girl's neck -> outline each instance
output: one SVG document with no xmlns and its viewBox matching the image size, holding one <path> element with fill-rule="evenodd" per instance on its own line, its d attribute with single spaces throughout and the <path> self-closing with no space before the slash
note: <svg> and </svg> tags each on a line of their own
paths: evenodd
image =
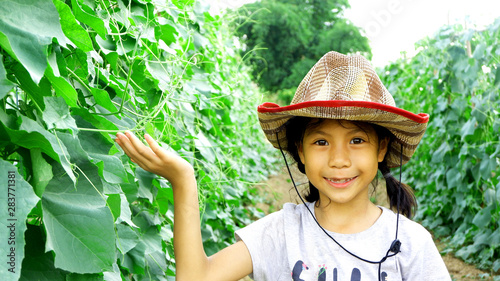
<svg viewBox="0 0 500 281">
<path fill-rule="evenodd" d="M 364 203 L 354 204 L 337 204 L 333 202 L 318 202 L 320 203 L 315 205 L 315 214 L 317 219 L 321 226 L 327 230 L 337 233 L 348 234 L 359 233 L 371 227 L 375 223 L 382 213 L 382 210 L 368 200 Z"/>
</svg>

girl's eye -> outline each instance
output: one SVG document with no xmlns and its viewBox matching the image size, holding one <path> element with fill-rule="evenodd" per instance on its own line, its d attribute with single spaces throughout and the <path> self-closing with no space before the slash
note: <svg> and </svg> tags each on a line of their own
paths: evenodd
<svg viewBox="0 0 500 281">
<path fill-rule="evenodd" d="M 354 138 L 349 142 L 352 144 L 360 144 L 366 141 L 362 140 L 364 139 L 358 138 Z"/>
<path fill-rule="evenodd" d="M 314 144 L 316 144 L 322 146 L 328 145 L 328 142 L 325 140 L 317 140 L 319 141 L 315 141 Z"/>
</svg>

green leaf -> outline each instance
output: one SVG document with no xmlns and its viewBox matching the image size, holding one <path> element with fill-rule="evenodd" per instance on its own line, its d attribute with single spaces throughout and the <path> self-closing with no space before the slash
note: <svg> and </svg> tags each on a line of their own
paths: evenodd
<svg viewBox="0 0 500 281">
<path fill-rule="evenodd" d="M 61 133 L 59 137 L 69 150 L 78 172 L 79 178 L 74 188 L 70 180 L 58 165 L 54 167 L 54 177 L 47 186 L 42 198 L 43 216 L 47 234 L 47 250 L 53 250 L 55 254 L 55 266 L 68 271 L 81 274 L 102 272 L 111 270 L 116 260 L 115 247 L 115 238 L 113 217 L 103 197 L 101 180 L 99 176 L 97 167 L 90 163 L 88 156 L 74 136 Z"/>
<path fill-rule="evenodd" d="M 129 226 L 127 226 L 122 224 L 118 224 L 116 225 L 117 233 L 117 249 L 124 255 L 136 246 L 139 242 L 139 237 L 137 233 Z"/>
<path fill-rule="evenodd" d="M 123 183 L 127 181 L 127 177 L 122 163 L 116 156 L 99 154 L 89 152 L 89 156 L 96 160 L 96 164 L 100 170 L 100 174 L 102 173 L 103 178 L 109 183 Z"/>
<path fill-rule="evenodd" d="M 446 172 L 446 177 L 447 183 L 449 187 L 457 187 L 457 186 L 461 181 L 461 175 L 457 168 L 455 167 L 452 168 Z"/>
<path fill-rule="evenodd" d="M 70 107 L 77 107 L 78 94 L 71 84 L 64 77 L 56 76 L 53 72 L 52 67 L 48 66 L 45 75 L 51 83 L 57 95 L 63 98 Z"/>
<path fill-rule="evenodd" d="M 140 274 L 144 274 L 145 267 L 146 263 L 145 258 L 145 253 L 146 247 L 144 243 L 140 242 L 133 248 L 127 252 L 124 256 L 122 263 L 122 267 L 124 267 L 128 269 L 131 273 Z"/>
<path fill-rule="evenodd" d="M 445 154 L 450 150 L 450 147 L 448 143 L 447 142 L 443 142 L 440 146 L 435 152 L 432 156 L 432 162 L 437 163 L 442 162 Z"/>
<path fill-rule="evenodd" d="M 171 87 L 170 83 L 171 85 L 170 73 L 166 70 L 170 68 L 169 67 L 167 63 L 152 62 L 148 62 L 146 65 L 147 71 L 155 78 L 158 83 L 158 87 L 163 91 L 167 92 L 169 91 Z"/>
<path fill-rule="evenodd" d="M 70 43 L 65 36 L 62 31 L 57 10 L 51 0 L 4 0 L 0 6 L 0 30 L 8 39 L 11 47 L 17 58 L 29 72 L 31 77 L 35 83 L 39 82 L 43 75 L 47 66 L 47 45 L 51 44 L 52 38 L 56 38 L 62 47 Z"/>
<path fill-rule="evenodd" d="M 116 220 L 120 214 L 120 195 L 118 194 L 109 194 L 107 197 L 106 202 L 111 211 L 115 222 L 116 222 Z"/>
<path fill-rule="evenodd" d="M 11 276 L 13 281 L 18 279 L 20 275 L 21 263 L 25 255 L 24 249 L 25 243 L 25 232 L 27 228 L 26 224 L 27 216 L 39 200 L 30 184 L 26 182 L 20 174 L 15 166 L 8 162 L 0 159 L 0 180 L 4 191 L 0 193 L 0 203 L 3 211 L 0 214 L 1 227 L 4 234 L 4 246 L 0 248 L 0 260 L 3 266 L 0 267 L 0 276 Z"/>
<path fill-rule="evenodd" d="M 6 72 L 3 63 L 3 57 L 0 53 L 0 100 L 4 98 L 10 90 L 14 87 L 14 83 L 13 83 L 6 78 Z"/>
<path fill-rule="evenodd" d="M 176 36 L 178 35 L 178 32 L 174 24 L 170 20 L 162 19 L 157 19 L 161 22 L 165 22 L 158 27 L 155 28 L 156 37 L 164 42 L 167 46 L 171 44 L 172 43 L 177 42 Z"/>
<path fill-rule="evenodd" d="M 107 130 L 118 130 L 117 124 L 113 123 L 113 120 L 109 120 L 103 116 L 92 114 L 88 110 L 81 108 L 72 108 L 73 117 L 77 120 L 77 124 L 84 123 L 88 123 L 88 126 L 92 127 L 92 126 L 98 129 Z M 105 136 L 111 143 L 112 140 L 107 133 Z M 79 128 L 90 128 L 85 126 L 79 125 Z M 133 123 L 131 126 L 127 126 L 127 128 L 133 128 Z M 85 138 L 81 138 L 82 142 Z M 82 132 L 80 129 L 80 133 Z"/>
<path fill-rule="evenodd" d="M 50 252 L 45 252 L 45 235 L 44 231 L 40 226 L 28 225 L 28 228 L 26 232 L 26 255 L 23 261 L 22 265 L 20 281 L 31 281 L 35 280 L 42 281 L 65 281 L 66 272 L 55 267 L 53 254 Z"/>
<path fill-rule="evenodd" d="M 112 53 L 116 54 L 117 47 L 116 44 L 111 36 L 106 36 L 102 37 L 100 36 L 96 36 L 95 38 L 96 42 L 99 46 L 100 47 L 102 52 L 106 55 Z M 109 77 L 112 78 L 114 77 Z"/>
<path fill-rule="evenodd" d="M 212 146 L 210 142 L 205 136 L 202 132 L 199 132 L 196 137 L 195 141 L 195 145 L 196 147 L 204 157 L 207 161 L 213 163 L 216 159 L 216 157 L 212 148 Z"/>
<path fill-rule="evenodd" d="M 68 106 L 63 98 L 59 97 L 44 97 L 44 102 L 46 107 L 42 114 L 44 122 L 47 124 L 48 130 L 54 129 L 68 129 L 73 131 L 77 131 L 77 126 L 74 119 L 70 114 Z"/>
<path fill-rule="evenodd" d="M 33 178 L 32 183 L 33 181 L 34 190 L 37 196 L 41 198 L 46 186 L 53 176 L 52 172 L 52 168 L 50 164 L 45 160 L 41 152 L 41 148 L 34 148 L 30 150 L 33 174 Z"/>
<path fill-rule="evenodd" d="M 473 56 L 474 59 L 478 60 L 483 58 L 485 54 L 484 54 L 486 49 L 486 45 L 485 43 L 481 43 L 477 45 L 472 56 Z"/>
<path fill-rule="evenodd" d="M 0 111 L 0 120 L 4 123 L 6 131 L 12 143 L 14 143 L 19 146 L 29 149 L 38 148 L 44 153 L 61 164 L 68 175 L 75 182 L 77 182 L 72 170 L 71 163 L 69 163 L 67 158 L 68 152 L 63 144 L 58 141 L 57 137 L 46 130 L 37 123 L 25 116 L 20 116 L 20 120 L 21 124 L 19 128 L 11 128 L 12 124 L 5 124 L 7 115 L 2 111 Z"/>
<path fill-rule="evenodd" d="M 137 195 L 139 197 L 148 199 L 151 204 L 153 201 L 153 192 L 152 194 L 153 181 L 156 177 L 157 176 L 152 173 L 148 172 L 143 169 L 139 167 L 137 167 L 135 171 L 138 182 L 139 187 Z"/>
<path fill-rule="evenodd" d="M 104 280 L 107 281 L 122 281 L 121 273 L 120 269 L 117 264 L 114 264 L 113 267 L 113 271 L 104 272 L 103 275 Z"/>
<path fill-rule="evenodd" d="M 493 232 L 489 229 L 481 229 L 480 233 L 476 234 L 473 239 L 475 245 L 489 245 L 489 239 L 492 233 Z"/>
<path fill-rule="evenodd" d="M 160 236 L 156 227 L 151 227 L 142 236 L 142 242 L 146 246 L 145 251 L 145 255 L 146 269 L 150 274 L 155 275 L 165 275 L 166 266 L 166 262 L 165 255 L 162 251 L 162 241 Z"/>
<path fill-rule="evenodd" d="M 122 161 L 115 155 L 107 155 L 112 145 L 102 134 L 95 132 L 81 131 L 78 135 L 82 146 L 97 167 L 99 167 L 99 173 L 106 182 L 113 184 L 127 182 L 128 180 Z"/>
<path fill-rule="evenodd" d="M 88 26 L 92 27 L 93 30 L 97 32 L 99 36 L 103 38 L 106 36 L 107 32 L 103 20 L 95 16 L 84 10 L 80 4 L 81 1 L 75 0 L 71 0 L 74 15 L 77 20 L 88 25 Z"/>
<path fill-rule="evenodd" d="M 0 45 L 5 52 L 17 61 L 19 61 L 11 47 L 10 44 L 9 40 L 6 35 L 1 32 L 0 33 Z"/>
<path fill-rule="evenodd" d="M 118 110 L 117 109 L 114 104 L 113 104 L 107 91 L 100 89 L 95 88 L 91 88 L 91 92 L 97 104 L 98 104 L 106 109 L 111 112 L 115 112 Z"/>
<path fill-rule="evenodd" d="M 480 167 L 479 169 L 483 178 L 488 179 L 495 171 L 498 164 L 497 163 L 497 157 L 488 155 L 489 154 L 484 154 L 484 155 L 481 160 Z"/>
<path fill-rule="evenodd" d="M 155 203 L 158 204 L 159 211 L 161 214 L 165 214 L 169 209 L 169 204 L 173 205 L 173 193 L 172 189 L 168 187 L 163 187 L 165 188 L 160 188 L 158 189 L 158 193 L 155 199 Z"/>
<path fill-rule="evenodd" d="M 461 132 L 462 140 L 466 138 L 465 137 L 469 135 L 473 135 L 476 128 L 476 124 L 477 120 L 473 117 L 467 121 L 463 126 L 461 129 Z"/>
<path fill-rule="evenodd" d="M 65 4 L 65 3 L 58 0 L 53 0 L 56 7 L 59 13 L 62 30 L 67 37 L 80 49 L 85 52 L 93 51 L 93 45 L 88 33 L 77 23 L 75 18 L 71 11 L 70 7 Z"/>
<path fill-rule="evenodd" d="M 109 194 L 107 200 L 107 204 L 111 211 L 112 212 L 115 223 L 118 224 L 122 222 L 126 222 L 129 226 L 138 227 L 131 221 L 131 216 L 132 214 L 126 196 L 123 194 Z"/>
<path fill-rule="evenodd" d="M 455 93 L 463 93 L 464 91 L 464 82 L 461 80 L 457 78 L 453 78 L 451 81 L 451 91 Z"/>
<path fill-rule="evenodd" d="M 43 78 L 38 85 L 32 80 L 30 75 L 26 69 L 25 69 L 21 63 L 16 63 L 11 69 L 17 80 L 21 89 L 25 91 L 34 102 L 42 109 L 44 108 L 43 97 L 52 95 L 51 86 L 47 79 Z"/>
<path fill-rule="evenodd" d="M 496 207 L 495 205 L 497 204 L 491 204 L 485 208 L 480 210 L 475 216 L 472 221 L 472 223 L 478 227 L 480 229 L 481 229 L 487 226 L 490 222 L 492 218 L 492 216 L 491 211 Z"/>
<path fill-rule="evenodd" d="M 132 218 L 132 213 L 130 209 L 130 203 L 129 203 L 127 198 L 124 194 L 120 194 L 120 214 L 117 220 L 117 223 L 126 222 L 129 226 L 136 227 L 138 227 L 133 223 Z"/>
<path fill-rule="evenodd" d="M 44 221 L 47 231 L 47 249 L 55 251 L 55 263 L 56 267 L 72 272 L 83 273 L 97 273 L 103 271 L 110 270 L 115 261 L 113 220 L 111 214 L 104 201 L 97 193 L 86 179 L 82 178 L 74 190 L 68 177 L 60 176 L 54 178 L 46 188 L 42 201 Z M 98 177 L 92 177 L 94 186 L 97 183 Z"/>
</svg>

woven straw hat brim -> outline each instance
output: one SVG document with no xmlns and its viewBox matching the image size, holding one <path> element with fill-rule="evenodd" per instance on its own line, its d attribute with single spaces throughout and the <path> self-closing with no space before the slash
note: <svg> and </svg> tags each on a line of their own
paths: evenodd
<svg viewBox="0 0 500 281">
<path fill-rule="evenodd" d="M 307 101 L 286 106 L 281 107 L 273 103 L 264 103 L 258 107 L 258 115 L 261 126 L 267 138 L 275 148 L 282 148 L 286 151 L 287 144 L 285 124 L 289 119 L 296 116 L 355 121 L 372 123 L 386 128 L 396 137 L 393 141 L 386 157 L 388 167 L 396 167 L 400 165 L 401 149 L 401 143 L 403 146 L 403 164 L 407 163 L 413 154 L 425 132 L 430 115 L 423 113 L 417 114 L 392 106 L 374 102 L 362 101 L 328 100 L 326 101 Z"/>
</svg>

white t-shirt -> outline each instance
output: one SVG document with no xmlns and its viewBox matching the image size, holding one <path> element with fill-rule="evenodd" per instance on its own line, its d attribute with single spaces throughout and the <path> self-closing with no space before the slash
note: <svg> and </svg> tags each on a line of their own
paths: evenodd
<svg viewBox="0 0 500 281">
<path fill-rule="evenodd" d="M 263 218 L 236 232 L 236 238 L 243 241 L 249 250 L 253 264 L 253 271 L 252 278 L 257 281 L 279 281 L 299 280 L 308 281 L 325 280 L 342 281 L 346 280 L 357 281 L 377 281 L 379 265 L 364 262 L 352 256 L 342 249 L 321 230 L 303 204 L 298 205 L 287 203 L 282 209 Z M 380 280 L 388 281 L 405 280 L 452 280 L 429 232 L 419 224 L 400 215 L 398 238 L 401 242 L 401 252 L 382 263 Z M 389 209 L 381 207 L 383 213 L 370 228 L 362 232 L 353 234 L 342 234 L 326 231 L 346 249 L 364 259 L 372 261 L 380 261 L 386 254 L 395 238 L 396 221 L 397 215 Z M 308 206 L 314 214 L 314 203 L 307 203 Z"/>
</svg>

